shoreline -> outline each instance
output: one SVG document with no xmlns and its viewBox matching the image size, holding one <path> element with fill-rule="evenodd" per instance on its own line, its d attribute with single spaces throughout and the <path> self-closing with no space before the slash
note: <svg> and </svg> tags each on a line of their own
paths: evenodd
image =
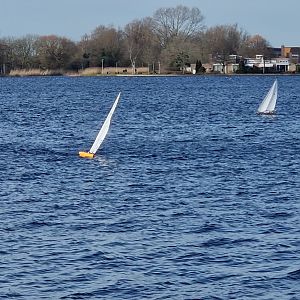
<svg viewBox="0 0 300 300">
<path fill-rule="evenodd" d="M 264 74 L 258 73 L 257 74 L 251 73 L 243 73 L 239 74 L 235 73 L 224 74 L 220 73 L 216 73 L 194 74 L 102 74 L 93 74 L 89 75 L 77 74 L 70 74 L 66 73 L 58 74 L 27 74 L 21 73 L 23 74 L 6 75 L 0 74 L 0 78 L 5 78 L 36 77 L 61 77 L 59 76 L 68 77 L 202 77 L 219 76 L 223 77 L 242 76 L 300 76 L 300 73 L 268 73 Z"/>
</svg>

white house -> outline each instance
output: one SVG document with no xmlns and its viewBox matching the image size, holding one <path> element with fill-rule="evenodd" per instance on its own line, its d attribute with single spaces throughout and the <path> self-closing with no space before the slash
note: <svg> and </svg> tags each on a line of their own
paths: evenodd
<svg viewBox="0 0 300 300">
<path fill-rule="evenodd" d="M 263 68 L 273 68 L 280 72 L 285 72 L 290 71 L 291 63 L 290 58 L 287 58 L 281 57 L 268 60 L 264 59 L 263 55 L 256 55 L 256 57 L 254 58 L 246 58 L 245 61 L 245 66 L 253 68 L 254 66 L 262 69 Z"/>
</svg>

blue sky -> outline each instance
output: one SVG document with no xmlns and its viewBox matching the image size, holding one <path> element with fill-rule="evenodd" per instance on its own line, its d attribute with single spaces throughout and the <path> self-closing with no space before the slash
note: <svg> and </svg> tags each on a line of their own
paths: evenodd
<svg viewBox="0 0 300 300">
<path fill-rule="evenodd" d="M 77 42 L 85 33 L 89 33 L 99 25 L 113 25 L 117 27 L 122 27 L 133 20 L 153 15 L 154 11 L 162 7 L 174 7 L 179 4 L 191 7 L 198 7 L 201 11 L 205 18 L 204 22 L 206 26 L 232 24 L 236 23 L 250 34 L 260 34 L 270 42 L 273 47 L 280 47 L 282 43 L 287 46 L 300 46 L 299 22 L 295 21 L 299 18 L 300 0 L 290 0 L 286 2 L 279 0 L 164 0 L 0 0 L 0 38 L 9 36 L 20 37 L 30 33 L 39 35 L 54 34 L 67 37 Z"/>
</svg>

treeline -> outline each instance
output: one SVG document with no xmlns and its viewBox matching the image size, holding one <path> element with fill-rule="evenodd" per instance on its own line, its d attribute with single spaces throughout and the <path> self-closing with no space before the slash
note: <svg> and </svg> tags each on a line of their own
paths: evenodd
<svg viewBox="0 0 300 300">
<path fill-rule="evenodd" d="M 13 38 L 9 37 L 0 39 L 0 72 L 8 74 L 11 70 L 22 69 L 30 69 L 76 71 L 90 67 L 107 67 L 124 66 L 132 68 L 133 72 L 138 67 L 146 67 L 158 62 L 163 70 L 178 70 L 191 63 L 199 62 L 204 63 L 213 61 L 218 62 L 225 61 L 229 55 L 235 54 L 250 57 L 259 54 L 268 55 L 268 42 L 260 35 L 251 36 L 236 24 L 230 25 L 221 25 L 208 28 L 204 27 L 204 17 L 199 9 L 179 5 L 173 8 L 161 8 L 155 11 L 152 17 L 132 21 L 121 29 L 110 26 L 98 26 L 89 34 L 84 35 L 78 43 L 67 38 L 54 35 L 45 36 L 29 35 L 19 38 Z"/>
</svg>

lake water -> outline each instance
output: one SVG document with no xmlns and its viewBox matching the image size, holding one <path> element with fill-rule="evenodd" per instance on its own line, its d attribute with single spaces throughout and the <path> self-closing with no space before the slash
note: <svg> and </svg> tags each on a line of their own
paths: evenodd
<svg viewBox="0 0 300 300">
<path fill-rule="evenodd" d="M 0 130 L 0 200 L 0 255 L 0 299 L 296 299 L 300 299 L 300 100 L 300 76 L 278 76 L 279 94 L 276 117 L 256 116 L 256 109 L 274 81 L 275 76 L 191 76 L 184 77 L 73 77 L 0 78 Z M 94 160 L 78 158 L 78 151 L 89 149 L 119 90 L 122 92 L 109 134 Z"/>
</svg>

